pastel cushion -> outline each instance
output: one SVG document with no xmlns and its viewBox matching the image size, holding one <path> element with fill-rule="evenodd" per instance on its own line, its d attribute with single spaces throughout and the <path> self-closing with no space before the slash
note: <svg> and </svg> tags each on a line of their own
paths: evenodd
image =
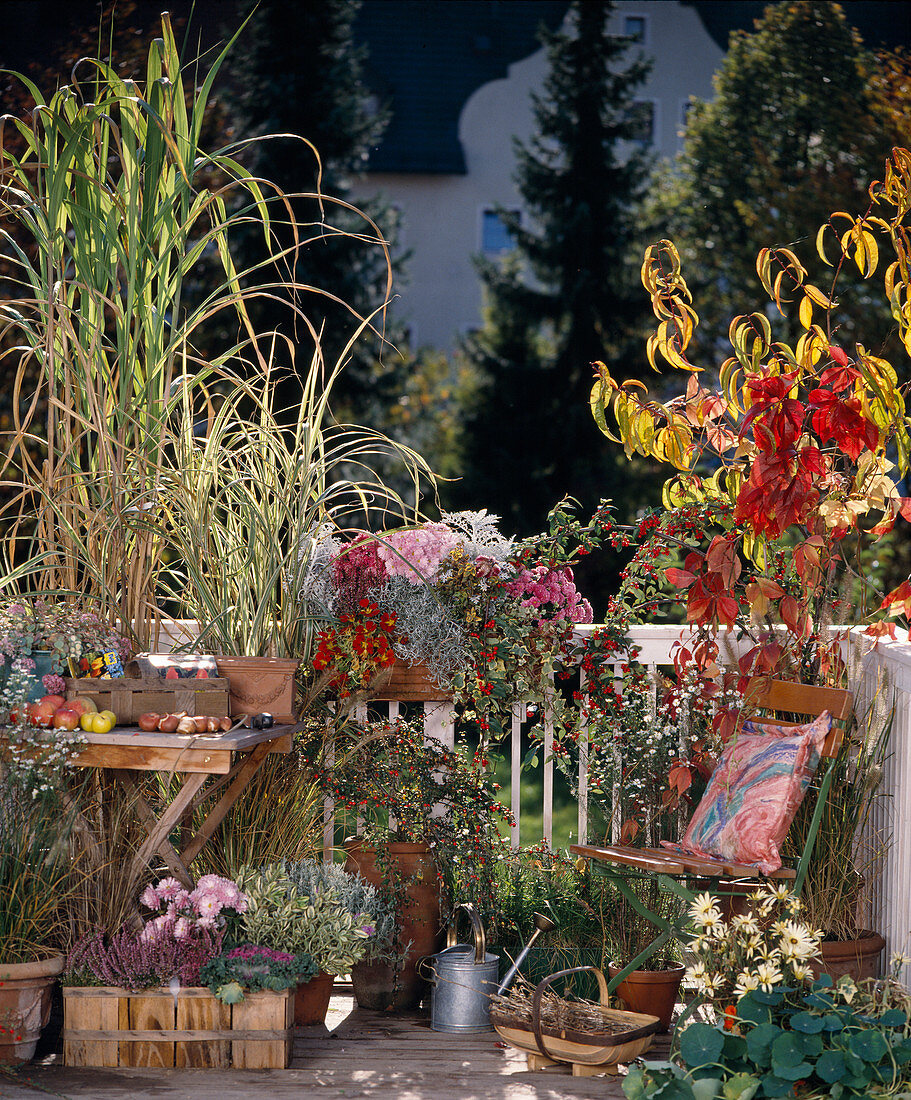
<svg viewBox="0 0 911 1100">
<path fill-rule="evenodd" d="M 832 725 L 829 713 L 825 712 L 810 724 L 788 727 L 767 723 L 747 723 L 723 750 L 705 793 L 694 813 L 679 846 L 679 850 L 694 855 L 754 865 L 766 875 L 781 867 L 780 847 L 819 762 L 821 748 Z"/>
</svg>

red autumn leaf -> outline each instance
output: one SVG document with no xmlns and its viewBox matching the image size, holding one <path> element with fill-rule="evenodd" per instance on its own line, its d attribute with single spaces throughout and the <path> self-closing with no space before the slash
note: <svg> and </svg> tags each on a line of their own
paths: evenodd
<svg viewBox="0 0 911 1100">
<path fill-rule="evenodd" d="M 869 624 L 863 632 L 866 635 L 878 638 L 887 635 L 891 640 L 896 640 L 896 623 L 887 621 L 880 621 L 880 622 Z"/>
<path fill-rule="evenodd" d="M 732 539 L 727 539 L 721 536 L 715 536 L 706 554 L 706 564 L 712 572 L 719 574 L 725 586 L 730 587 L 740 574 L 741 570 L 741 564 L 736 551 L 736 541 Z"/>
<path fill-rule="evenodd" d="M 639 825 L 634 819 L 628 819 L 623 824 L 621 830 L 620 840 L 622 844 L 631 844 L 639 830 Z"/>
<path fill-rule="evenodd" d="M 811 423 L 814 431 L 823 443 L 831 439 L 852 461 L 856 461 L 865 446 L 872 451 L 879 443 L 879 432 L 875 425 L 863 415 L 860 401 L 855 396 L 843 399 L 828 390 L 815 388 L 808 396 L 808 403 L 815 408 L 811 418 Z"/>
<path fill-rule="evenodd" d="M 669 785 L 677 790 L 680 795 L 684 794 L 688 790 L 692 783 L 692 775 L 689 766 L 684 764 L 675 764 L 669 769 L 668 779 Z"/>
<path fill-rule="evenodd" d="M 828 387 L 837 393 L 842 392 L 862 376 L 857 369 L 847 365 L 847 357 L 845 357 L 845 363 L 840 366 L 830 367 L 823 371 L 819 379 L 820 385 Z"/>
<path fill-rule="evenodd" d="M 881 610 L 889 609 L 890 615 L 911 613 L 911 580 L 906 580 L 896 588 L 886 595 L 880 606 Z"/>
<path fill-rule="evenodd" d="M 903 518 L 911 523 L 911 497 L 900 497 L 900 513 Z"/>
<path fill-rule="evenodd" d="M 832 359 L 838 364 L 843 367 L 849 366 L 849 357 L 843 349 L 835 345 L 829 345 L 829 353 Z"/>
<path fill-rule="evenodd" d="M 686 589 L 696 581 L 696 575 L 687 570 L 680 569 L 676 567 L 669 567 L 664 570 L 667 580 L 676 588 Z"/>
</svg>

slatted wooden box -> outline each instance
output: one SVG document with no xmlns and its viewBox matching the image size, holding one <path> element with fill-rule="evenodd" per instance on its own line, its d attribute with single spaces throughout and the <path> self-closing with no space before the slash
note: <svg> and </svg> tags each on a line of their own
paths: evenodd
<svg viewBox="0 0 911 1100">
<path fill-rule="evenodd" d="M 81 678 L 66 679 L 66 699 L 90 697 L 101 710 L 107 709 L 116 713 L 119 725 L 134 725 L 142 713 L 153 712 L 161 714 L 185 712 L 190 715 L 225 716 L 229 714 L 229 683 L 226 677 L 194 678 L 171 680 L 159 678 L 140 678 L 125 677 L 113 679 Z"/>
<path fill-rule="evenodd" d="M 68 1066 L 88 1067 L 241 1068 L 288 1068 L 291 1056 L 295 991 L 247 993 L 239 1004 L 225 1005 L 206 988 L 184 987 L 175 994 L 161 987 L 136 994 L 115 987 L 64 987 L 63 1061 Z"/>
</svg>

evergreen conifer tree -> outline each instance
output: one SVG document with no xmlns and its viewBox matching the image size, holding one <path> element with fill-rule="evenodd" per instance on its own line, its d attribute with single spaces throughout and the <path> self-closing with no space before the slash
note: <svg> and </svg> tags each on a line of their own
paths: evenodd
<svg viewBox="0 0 911 1100">
<path fill-rule="evenodd" d="M 504 517 L 504 528 L 524 535 L 540 529 L 549 509 L 566 493 L 578 498 L 585 509 L 610 496 L 626 514 L 636 509 L 635 478 L 622 452 L 612 450 L 594 424 L 589 408 L 593 361 L 605 360 L 625 378 L 649 370 L 643 351 L 647 301 L 637 279 L 642 248 L 636 239 L 636 211 L 648 179 L 649 157 L 638 138 L 641 122 L 634 96 L 649 68 L 641 58 L 629 59 L 631 41 L 608 33 L 611 4 L 605 0 L 576 0 L 570 6 L 569 29 L 544 36 L 551 65 L 542 95 L 534 97 L 536 132 L 527 144 L 516 142 L 517 182 L 527 212 L 524 221 L 500 211 L 517 245 L 507 262 L 478 260 L 486 297 L 485 323 L 468 341 L 465 352 L 481 378 L 477 401 L 465 417 L 466 472 L 450 493 L 460 503 L 481 502 Z"/>
<path fill-rule="evenodd" d="M 286 0 L 259 0 L 246 6 L 254 13 L 236 48 L 229 104 L 237 137 L 277 134 L 302 136 L 318 150 L 320 164 L 303 142 L 289 138 L 254 143 L 245 161 L 254 173 L 277 183 L 287 193 L 320 193 L 352 204 L 372 218 L 391 247 L 397 230 L 396 211 L 379 198 L 366 202 L 352 197 L 353 178 L 365 168 L 370 147 L 380 139 L 387 117 L 373 107 L 362 73 L 364 50 L 353 43 L 352 26 L 360 0 L 321 0 L 320 4 Z M 313 239 L 301 249 L 295 265 L 295 279 L 326 293 L 309 294 L 300 304 L 319 333 L 326 363 L 333 364 L 357 325 L 357 316 L 366 317 L 383 304 L 388 294 L 386 256 L 381 248 L 333 231 L 370 235 L 373 231 L 363 218 L 330 201 L 321 209 L 317 200 L 300 198 L 293 201 L 294 215 Z M 338 417 L 382 428 L 386 409 L 401 388 L 402 360 L 381 338 L 365 333 L 353 350 L 349 365 L 334 388 L 334 409 Z M 256 326 L 292 331 L 288 312 L 275 302 L 261 300 L 255 318 Z M 304 326 L 293 326 L 299 356 L 308 362 L 312 343 Z M 382 312 L 373 322 L 389 342 L 397 345 L 401 339 Z M 258 258 L 258 245 L 252 235 L 243 242 L 242 262 L 250 264 Z"/>
</svg>

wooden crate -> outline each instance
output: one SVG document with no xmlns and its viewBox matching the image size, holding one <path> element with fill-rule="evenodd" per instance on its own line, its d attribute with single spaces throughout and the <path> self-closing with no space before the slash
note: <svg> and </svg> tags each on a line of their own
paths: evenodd
<svg viewBox="0 0 911 1100">
<path fill-rule="evenodd" d="M 239 1004 L 223 1005 L 207 988 L 183 987 L 175 994 L 161 987 L 136 994 L 115 987 L 64 987 L 63 1064 L 82 1067 L 247 1068 L 288 1068 L 291 1056 L 295 991 L 247 993 Z"/>
<path fill-rule="evenodd" d="M 229 685 L 226 677 L 169 680 L 158 678 L 135 678 L 125 677 L 116 679 L 74 678 L 66 679 L 66 699 L 91 698 L 100 710 L 107 709 L 116 713 L 120 725 L 134 725 L 141 714 L 154 711 L 160 714 L 186 712 L 191 715 L 225 716 L 229 714 Z"/>
</svg>

